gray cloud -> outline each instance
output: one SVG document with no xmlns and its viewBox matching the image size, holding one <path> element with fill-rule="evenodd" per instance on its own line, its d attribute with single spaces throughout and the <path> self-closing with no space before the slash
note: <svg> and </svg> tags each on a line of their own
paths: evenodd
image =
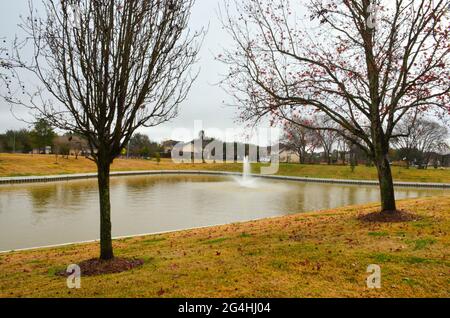
<svg viewBox="0 0 450 318">
<path fill-rule="evenodd" d="M 193 129 L 194 120 L 202 120 L 207 133 L 210 127 L 219 129 L 238 128 L 239 126 L 234 123 L 235 109 L 224 105 L 222 101 L 230 102 L 230 98 L 222 88 L 216 85 L 221 79 L 221 75 L 227 71 L 226 67 L 214 59 L 214 55 L 221 54 L 222 48 L 230 45 L 229 38 L 223 29 L 217 15 L 220 0 L 197 0 L 191 18 L 191 29 L 198 30 L 205 26 L 209 28 L 202 48 L 198 65 L 200 72 L 199 76 L 190 93 L 189 97 L 181 107 L 178 118 L 169 123 L 151 129 L 142 129 L 142 132 L 147 133 L 151 139 L 160 141 L 171 137 L 171 132 L 178 127 Z M 28 11 L 28 0 L 22 0 L 8 1 L 2 0 L 0 15 L 0 36 L 12 40 L 16 34 L 21 36 L 20 30 L 17 26 L 20 22 L 20 15 L 26 16 Z M 15 129 L 28 126 L 24 123 L 15 119 L 10 112 L 10 107 L 4 101 L 0 101 L 0 132 L 10 129 Z M 23 109 L 15 109 L 14 112 L 17 116 L 30 118 Z M 35 5 L 38 9 L 40 1 L 35 1 Z"/>
</svg>

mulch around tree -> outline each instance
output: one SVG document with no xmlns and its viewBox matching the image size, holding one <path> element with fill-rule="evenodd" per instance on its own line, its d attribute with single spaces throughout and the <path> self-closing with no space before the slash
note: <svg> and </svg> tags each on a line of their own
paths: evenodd
<svg viewBox="0 0 450 318">
<path fill-rule="evenodd" d="M 138 259 L 114 258 L 114 259 L 106 261 L 95 258 L 80 262 L 77 266 L 80 266 L 81 272 L 81 276 L 92 276 L 125 272 L 141 266 L 144 264 L 144 260 Z M 58 276 L 62 276 L 66 277 L 73 273 L 68 273 L 64 270 L 57 273 Z"/>
<path fill-rule="evenodd" d="M 404 211 L 398 210 L 396 211 L 392 211 L 374 212 L 367 214 L 361 214 L 356 218 L 360 221 L 370 223 L 391 223 L 408 222 L 420 220 L 420 216 Z"/>
</svg>

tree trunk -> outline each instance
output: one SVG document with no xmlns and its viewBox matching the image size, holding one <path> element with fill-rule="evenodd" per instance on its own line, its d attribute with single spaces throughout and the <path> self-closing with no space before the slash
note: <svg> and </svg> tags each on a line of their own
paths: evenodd
<svg viewBox="0 0 450 318">
<path fill-rule="evenodd" d="M 113 252 L 111 230 L 111 215 L 110 192 L 110 165 L 109 161 L 99 157 L 97 167 L 98 165 L 98 185 L 99 189 L 100 211 L 100 260 L 109 260 L 114 258 Z"/>
<path fill-rule="evenodd" d="M 394 213 L 396 210 L 396 206 L 394 188 L 393 181 L 390 164 L 387 158 L 387 154 L 386 154 L 376 159 L 376 167 L 377 167 L 379 183 L 381 199 L 382 212 L 387 212 Z"/>
<path fill-rule="evenodd" d="M 301 154 L 299 159 L 299 163 L 301 164 L 305 164 L 306 160 L 305 155 L 303 154 Z"/>
<path fill-rule="evenodd" d="M 327 154 L 327 164 L 330 165 L 331 165 L 332 162 L 330 152 L 327 152 L 326 156 Z"/>
</svg>

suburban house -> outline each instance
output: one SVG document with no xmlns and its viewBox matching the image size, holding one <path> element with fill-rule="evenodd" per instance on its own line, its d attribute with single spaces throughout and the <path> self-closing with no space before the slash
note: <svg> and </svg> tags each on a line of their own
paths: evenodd
<svg viewBox="0 0 450 318">
<path fill-rule="evenodd" d="M 173 149 L 180 141 L 170 140 L 165 140 L 167 141 L 163 141 L 162 144 L 164 154 L 166 154 L 170 155 Z"/>
<path fill-rule="evenodd" d="M 213 138 L 205 138 L 202 143 L 202 141 L 198 139 L 191 140 L 193 141 L 183 143 L 178 146 L 177 149 L 180 153 L 180 156 L 184 154 L 186 158 L 202 158 L 202 151 L 204 151 L 206 146 L 214 140 Z M 211 155 L 209 155 L 205 152 L 204 155 L 204 159 L 207 160 L 211 159 Z M 172 147 L 171 151 L 172 151 L 174 147 Z M 191 155 L 186 155 L 189 153 Z M 202 146 L 203 143 L 203 148 Z"/>
<path fill-rule="evenodd" d="M 43 148 L 35 148 L 30 152 L 33 154 L 51 154 L 52 152 L 52 148 L 51 146 L 47 146 Z"/>
<path fill-rule="evenodd" d="M 218 150 L 223 153 L 220 161 L 236 161 L 238 162 L 243 161 L 245 156 L 249 156 L 252 162 L 270 162 L 270 151 L 271 147 L 262 147 L 252 144 L 247 144 L 236 142 L 222 142 L 213 138 L 205 138 L 203 141 L 203 148 L 202 143 L 199 139 L 195 139 L 189 142 L 183 143 L 176 147 L 180 156 L 182 156 L 188 160 L 195 158 L 198 160 L 202 158 L 202 147 L 203 149 L 203 156 L 204 160 L 209 161 L 214 160 L 215 156 L 215 152 L 217 150 L 214 146 L 223 148 Z M 215 140 L 219 144 L 212 145 Z"/>
<path fill-rule="evenodd" d="M 295 151 L 286 146 L 280 145 L 279 156 L 279 161 L 283 163 L 299 163 L 300 159 L 299 154 Z"/>
</svg>

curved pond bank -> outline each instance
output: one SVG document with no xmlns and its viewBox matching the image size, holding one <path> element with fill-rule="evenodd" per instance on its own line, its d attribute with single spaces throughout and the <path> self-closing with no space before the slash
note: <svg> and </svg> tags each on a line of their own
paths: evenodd
<svg viewBox="0 0 450 318">
<path fill-rule="evenodd" d="M 245 179 L 235 174 L 221 174 L 206 172 L 197 174 L 187 173 L 157 173 L 131 176 L 125 173 L 111 179 L 111 192 L 113 236 L 120 237 L 163 232 L 253 220 L 298 213 L 328 209 L 379 201 L 379 190 L 376 184 L 339 184 L 324 182 L 300 182 L 299 178 L 286 177 Z M 42 182 L 22 183 L 0 185 L 0 251 L 36 247 L 94 240 L 98 238 L 99 219 L 98 214 L 98 188 L 94 173 L 86 180 L 82 174 L 77 180 L 55 182 L 54 176 Z M 396 194 L 398 199 L 445 195 L 449 191 L 443 188 L 397 187 Z M 78 176 L 67 176 L 73 178 Z"/>
<path fill-rule="evenodd" d="M 321 297 L 442 297 L 447 299 L 450 295 L 448 273 L 450 262 L 447 257 L 450 228 L 450 196 L 399 201 L 399 208 L 420 216 L 420 220 L 403 223 L 382 223 L 372 226 L 357 220 L 357 216 L 377 210 L 378 204 L 363 205 L 330 210 L 194 230 L 119 240 L 114 242 L 115 253 L 120 257 L 139 258 L 145 261 L 142 267 L 124 273 L 91 277 L 82 276 L 82 288 L 69 290 L 66 286 L 66 277 L 55 276 L 55 272 L 66 269 L 68 265 L 92 258 L 98 257 L 99 247 L 97 243 L 13 253 L 0 255 L 0 297 L 182 297 L 227 297 L 231 298 L 278 297 L 310 298 Z M 368 289 L 366 284 L 368 264 L 378 264 L 382 269 L 382 289 Z"/>
<path fill-rule="evenodd" d="M 198 175 L 233 176 L 239 176 L 243 174 L 236 172 L 213 171 L 197 170 L 150 170 L 148 171 L 129 171 L 111 172 L 111 177 L 128 176 L 163 175 Z M 34 183 L 43 182 L 68 181 L 73 180 L 91 179 L 97 177 L 96 173 L 88 173 L 84 174 L 72 174 L 62 175 L 40 176 L 8 177 L 0 177 L 0 184 Z M 364 180 L 340 179 L 319 178 L 301 177 L 289 176 L 252 174 L 251 176 L 257 178 L 264 178 L 269 179 L 319 183 L 342 184 L 373 185 L 379 185 L 378 181 Z M 433 183 L 411 182 L 404 182 L 398 181 L 394 182 L 395 186 L 402 187 L 442 188 L 450 188 L 450 183 Z"/>
</svg>

